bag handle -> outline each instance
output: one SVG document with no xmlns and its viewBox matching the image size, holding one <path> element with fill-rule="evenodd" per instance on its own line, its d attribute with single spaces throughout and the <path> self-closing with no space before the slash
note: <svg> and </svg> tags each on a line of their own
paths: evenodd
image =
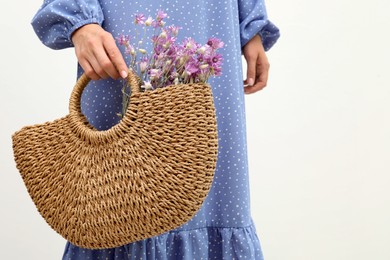
<svg viewBox="0 0 390 260">
<path fill-rule="evenodd" d="M 82 114 L 80 105 L 82 92 L 91 80 L 85 73 L 80 76 L 75 85 L 72 91 L 69 103 L 69 113 L 72 127 L 78 134 L 82 138 L 90 142 L 99 143 L 119 137 L 127 130 L 129 126 L 133 124 L 136 119 L 138 101 L 137 97 L 141 93 L 140 88 L 141 80 L 132 69 L 129 69 L 128 74 L 127 81 L 131 88 L 130 100 L 131 102 L 128 106 L 127 110 L 120 122 L 108 130 L 102 131 L 98 131 L 88 124 L 84 115 Z"/>
<path fill-rule="evenodd" d="M 76 84 L 72 92 L 70 101 L 69 108 L 70 113 L 77 113 L 80 111 L 80 107 L 81 95 L 83 91 L 90 81 L 91 79 L 84 73 L 83 73 L 76 83 Z M 140 79 L 131 68 L 128 70 L 128 74 L 127 81 L 131 88 L 131 96 L 132 96 L 137 93 L 140 93 L 140 84 L 141 80 Z"/>
</svg>

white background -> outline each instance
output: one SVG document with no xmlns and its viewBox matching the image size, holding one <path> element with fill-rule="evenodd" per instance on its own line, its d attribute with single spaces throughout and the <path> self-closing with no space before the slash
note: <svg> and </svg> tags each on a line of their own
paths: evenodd
<svg viewBox="0 0 390 260">
<path fill-rule="evenodd" d="M 267 5 L 270 18 L 281 29 L 282 37 L 268 54 L 271 65 L 271 72 L 268 86 L 262 91 L 246 96 L 247 125 L 252 212 L 266 260 L 390 260 L 390 101 L 390 21 L 389 16 L 390 2 L 383 0 L 362 1 L 350 0 L 299 0 L 295 1 L 269 0 Z M 53 51 L 41 44 L 30 26 L 30 20 L 43 1 L 1 1 L 1 41 L 0 148 L 0 259 L 60 259 L 66 242 L 49 227 L 36 210 L 15 167 L 12 151 L 11 134 L 23 126 L 52 120 L 67 114 L 68 98 L 76 76 L 76 61 L 73 49 Z"/>
</svg>

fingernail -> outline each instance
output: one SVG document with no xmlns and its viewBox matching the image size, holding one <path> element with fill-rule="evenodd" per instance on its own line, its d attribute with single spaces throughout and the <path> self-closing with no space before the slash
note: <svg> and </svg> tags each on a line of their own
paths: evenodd
<svg viewBox="0 0 390 260">
<path fill-rule="evenodd" d="M 254 79 L 253 78 L 249 78 L 247 82 L 249 86 L 253 86 L 254 82 Z"/>
<path fill-rule="evenodd" d="M 125 78 L 123 79 L 127 78 L 128 74 L 127 72 L 123 70 L 123 71 L 120 72 L 122 78 Z"/>
</svg>

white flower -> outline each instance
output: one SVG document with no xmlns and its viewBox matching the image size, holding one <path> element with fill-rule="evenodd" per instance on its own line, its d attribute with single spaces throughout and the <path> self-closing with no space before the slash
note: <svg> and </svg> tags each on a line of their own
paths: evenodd
<svg viewBox="0 0 390 260">
<path fill-rule="evenodd" d="M 152 90 L 153 88 L 150 82 L 151 81 L 146 81 L 143 83 L 145 84 L 140 87 L 144 89 L 147 90 Z"/>
<path fill-rule="evenodd" d="M 150 15 L 146 21 L 145 20 L 145 25 L 148 26 L 152 25 L 153 21 L 154 21 L 152 17 Z"/>
</svg>

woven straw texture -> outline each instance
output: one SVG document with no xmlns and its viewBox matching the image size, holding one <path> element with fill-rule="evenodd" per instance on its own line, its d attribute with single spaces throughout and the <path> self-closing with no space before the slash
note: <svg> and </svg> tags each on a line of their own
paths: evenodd
<svg viewBox="0 0 390 260">
<path fill-rule="evenodd" d="M 80 97 L 89 80 L 85 75 L 81 76 L 73 89 L 69 107 L 70 112 L 67 116 L 50 122 L 24 127 L 12 135 L 15 161 L 27 189 L 40 214 L 52 228 L 67 240 L 80 247 L 95 249 L 111 248 L 158 235 L 180 226 L 191 219 L 201 206 L 211 187 L 217 160 L 218 142 L 215 110 L 211 88 L 208 84 L 182 84 L 141 92 L 136 76 L 130 70 L 129 81 L 132 90 L 129 107 L 124 117 L 117 125 L 106 131 L 98 131 L 91 126 L 81 112 L 80 105 Z"/>
</svg>

